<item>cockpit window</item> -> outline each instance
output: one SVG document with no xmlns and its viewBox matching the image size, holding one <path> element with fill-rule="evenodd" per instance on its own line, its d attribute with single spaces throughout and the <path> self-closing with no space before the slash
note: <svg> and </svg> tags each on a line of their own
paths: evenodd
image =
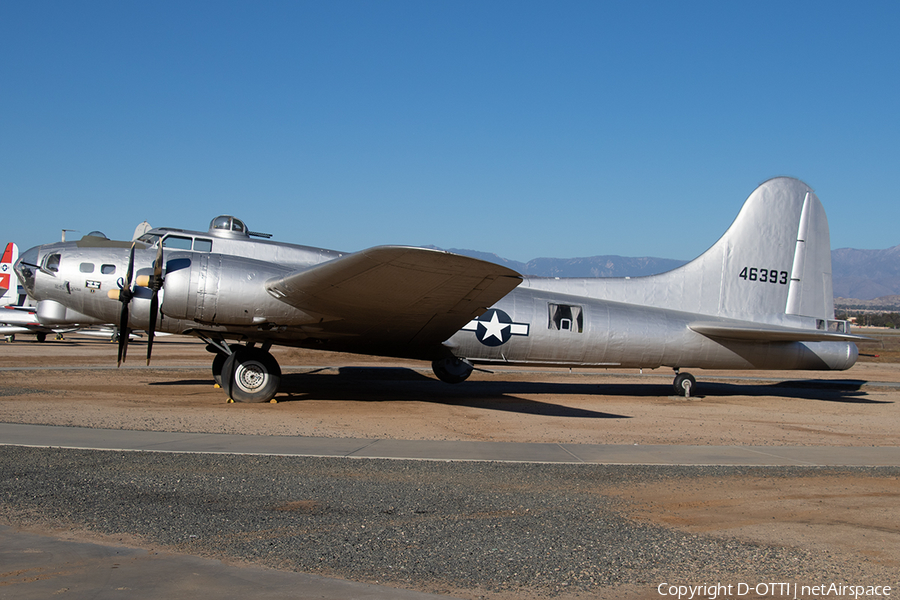
<svg viewBox="0 0 900 600">
<path fill-rule="evenodd" d="M 149 244 L 151 246 L 155 246 L 160 236 L 156 234 L 148 234 L 143 235 L 138 238 L 138 242 L 139 241 Z"/>
<path fill-rule="evenodd" d="M 49 271 L 55 272 L 59 272 L 59 267 L 61 256 L 62 255 L 54 253 L 56 254 L 51 254 L 46 257 L 44 263 L 44 268 Z"/>
<path fill-rule="evenodd" d="M 195 238 L 194 243 L 193 249 L 197 252 L 212 252 L 212 240 L 199 238 Z"/>
<path fill-rule="evenodd" d="M 185 250 L 190 250 L 192 245 L 192 238 L 172 235 L 170 235 L 163 238 L 163 248 L 171 248 Z"/>
</svg>

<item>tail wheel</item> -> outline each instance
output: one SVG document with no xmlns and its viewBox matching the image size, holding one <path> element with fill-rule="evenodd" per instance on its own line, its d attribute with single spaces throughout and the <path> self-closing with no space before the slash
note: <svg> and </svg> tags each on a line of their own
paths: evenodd
<svg viewBox="0 0 900 600">
<path fill-rule="evenodd" d="M 238 402 L 258 403 L 270 401 L 275 395 L 280 384 L 281 372 L 279 365 L 270 353 L 258 348 L 242 348 L 229 355 L 223 364 L 222 373 L 222 379 L 229 397 Z"/>
<path fill-rule="evenodd" d="M 680 373 L 675 376 L 674 384 L 675 394 L 680 396 L 689 397 L 696 394 L 696 380 L 690 373 Z"/>
</svg>

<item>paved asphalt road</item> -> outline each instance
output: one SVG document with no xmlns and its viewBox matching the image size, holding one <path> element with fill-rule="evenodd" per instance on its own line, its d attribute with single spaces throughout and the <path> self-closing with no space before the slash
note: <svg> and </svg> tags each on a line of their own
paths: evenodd
<svg viewBox="0 0 900 600">
<path fill-rule="evenodd" d="M 188 452 L 300 456 L 441 460 L 466 460 L 511 462 L 658 465 L 799 466 L 900 466 L 900 447 L 758 446 L 714 446 L 547 444 L 500 442 L 390 440 L 368 439 L 301 437 L 137 431 L 0 423 L 0 445 L 10 445 L 91 449 L 172 452 Z"/>
<path fill-rule="evenodd" d="M 203 434 L 110 430 L 13 424 L 0 424 L 0 445 L 10 446 L 8 453 L 20 452 L 15 447 L 90 449 L 142 452 L 151 452 L 158 457 L 247 455 L 285 457 L 336 457 L 406 459 L 471 463 L 553 464 L 642 465 L 711 465 L 715 468 L 842 466 L 900 466 L 900 448 L 868 447 L 788 447 L 634 446 L 466 442 L 445 442 Z M 129 598 L 190 597 L 197 599 L 303 598 L 448 598 L 393 588 L 257 567 L 237 566 L 210 559 L 106 544 L 71 541 L 0 527 L 0 598 L 26 599 L 51 597 L 65 592 L 67 597 L 120 598 L 125 593 Z M 704 543 L 693 549 L 685 539 L 653 541 L 676 546 L 688 544 L 687 558 L 705 549 Z M 92 516 L 122 499 L 94 500 L 95 509 L 85 509 Z M 50 508 L 51 502 L 71 502 L 54 496 L 36 503 Z M 52 477 L 54 468 L 64 468 L 56 461 L 43 459 Z M 120 486 L 106 482 L 95 487 L 115 489 Z M 721 560 L 747 560 L 743 554 Z M 739 552 L 757 552 L 746 546 Z M 572 523 L 571 513 L 561 520 Z M 480 490 L 486 485 L 473 481 Z M 765 560 L 753 553 L 754 561 Z"/>
</svg>

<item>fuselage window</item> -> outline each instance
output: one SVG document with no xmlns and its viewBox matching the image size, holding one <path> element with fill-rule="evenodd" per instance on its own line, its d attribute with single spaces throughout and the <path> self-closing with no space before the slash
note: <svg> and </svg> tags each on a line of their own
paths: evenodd
<svg viewBox="0 0 900 600">
<path fill-rule="evenodd" d="M 184 250 L 191 250 L 192 242 L 192 238 L 170 235 L 163 238 L 163 247 Z"/>
<path fill-rule="evenodd" d="M 116 270 L 116 266 L 112 264 L 102 264 L 101 267 L 101 274 L 108 275 L 115 274 Z"/>
<path fill-rule="evenodd" d="M 95 267 L 93 263 L 84 262 L 80 264 L 79 269 L 81 273 L 93 273 Z"/>
<path fill-rule="evenodd" d="M 548 328 L 552 330 L 567 331 L 583 333 L 583 312 L 582 307 L 573 305 L 566 305 L 549 303 L 549 319 Z"/>
<path fill-rule="evenodd" d="M 61 256 L 60 254 L 51 254 L 46 257 L 44 265 L 45 269 L 52 272 L 58 272 Z"/>
<path fill-rule="evenodd" d="M 193 250 L 197 252 L 211 252 L 212 248 L 212 240 L 198 238 L 194 240 Z"/>
</svg>

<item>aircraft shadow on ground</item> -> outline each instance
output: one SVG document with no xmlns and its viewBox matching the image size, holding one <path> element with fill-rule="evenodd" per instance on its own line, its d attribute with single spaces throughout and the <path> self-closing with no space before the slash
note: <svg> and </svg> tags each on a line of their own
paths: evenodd
<svg viewBox="0 0 900 600">
<path fill-rule="evenodd" d="M 412 369 L 389 367 L 346 367 L 336 370 L 319 370 L 307 373 L 283 374 L 280 391 L 276 397 L 279 401 L 340 400 L 360 402 L 415 401 L 546 416 L 599 419 L 623 419 L 631 416 L 583 409 L 550 402 L 521 398 L 516 394 L 573 394 L 586 393 L 581 384 L 542 384 L 538 383 L 473 381 L 455 385 L 445 383 Z M 552 390 L 540 389 L 548 385 L 552 386 Z"/>
<path fill-rule="evenodd" d="M 455 385 L 442 382 L 414 369 L 398 367 L 344 367 L 317 369 L 309 372 L 284 374 L 277 397 L 278 402 L 312 400 L 337 400 L 361 402 L 413 401 L 475 407 L 548 416 L 561 416 L 581 418 L 631 418 L 627 416 L 569 407 L 551 402 L 522 398 L 523 395 L 552 397 L 569 395 L 614 396 L 637 398 L 674 398 L 671 383 L 653 383 L 537 382 L 527 381 L 468 381 Z M 818 401 L 869 404 L 889 404 L 893 402 L 870 399 L 862 387 L 867 382 L 859 380 L 790 380 L 774 383 L 730 383 L 701 380 L 698 384 L 698 400 L 739 396 L 814 400 Z M 209 385 L 210 381 L 193 379 L 150 383 L 152 385 Z"/>
<path fill-rule="evenodd" d="M 620 396 L 638 398 L 674 397 L 671 383 L 616 383 L 497 381 L 468 381 L 455 385 L 443 383 L 414 369 L 391 367 L 345 367 L 337 370 L 321 370 L 283 376 L 280 397 L 286 394 L 292 399 L 349 399 L 378 401 L 409 399 L 447 404 L 485 407 L 486 403 L 494 403 L 498 410 L 521 410 L 523 402 L 551 407 L 556 405 L 520 398 L 520 394 L 546 396 L 569 395 Z M 771 384 L 749 383 L 726 383 L 702 381 L 698 384 L 700 394 L 697 399 L 738 396 L 761 397 L 765 396 L 835 402 L 870 404 L 890 404 L 891 402 L 870 399 L 862 387 L 867 382 L 860 380 L 789 380 Z M 585 416 L 623 418 L 623 416 L 599 413 Z M 503 407 L 508 403 L 520 404 L 519 408 Z M 360 390 L 367 394 L 363 399 L 359 397 Z M 567 411 L 576 410 L 560 406 Z M 550 414 L 544 410 L 539 414 Z"/>
<path fill-rule="evenodd" d="M 553 386 L 555 390 L 543 391 L 524 389 L 520 386 L 513 390 L 503 382 L 469 382 L 456 386 L 428 377 L 412 369 L 375 367 L 346 367 L 337 370 L 326 368 L 303 373 L 284 373 L 276 400 L 280 402 L 315 400 L 327 400 L 361 402 L 412 401 L 471 407 L 544 416 L 604 419 L 632 418 L 628 416 L 589 410 L 517 397 L 511 393 L 573 394 L 588 393 L 584 389 L 574 390 L 567 384 Z M 212 380 L 191 379 L 150 382 L 150 386 L 210 385 Z"/>
<path fill-rule="evenodd" d="M 744 396 L 757 397 L 766 396 L 786 398 L 814 400 L 829 402 L 868 404 L 890 404 L 894 402 L 871 399 L 862 388 L 867 382 L 860 380 L 790 380 L 769 384 L 740 384 L 713 382 L 702 382 L 698 384 L 701 393 L 700 397 L 715 397 Z"/>
</svg>

